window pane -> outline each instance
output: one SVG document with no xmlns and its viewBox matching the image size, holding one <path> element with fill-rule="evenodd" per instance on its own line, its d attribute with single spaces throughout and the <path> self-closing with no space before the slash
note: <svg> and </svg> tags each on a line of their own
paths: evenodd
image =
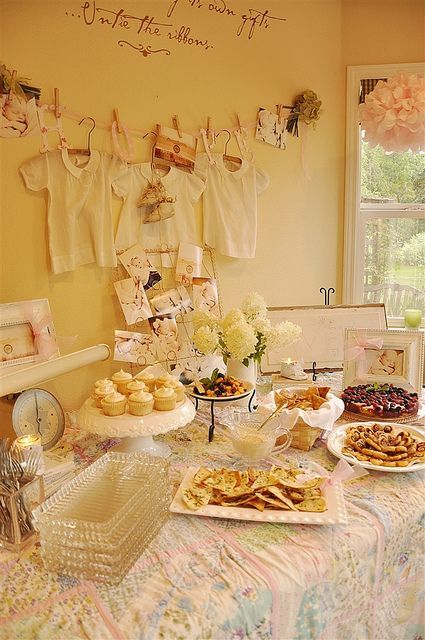
<svg viewBox="0 0 425 640">
<path fill-rule="evenodd" d="M 406 308 L 421 308 L 425 316 L 425 220 L 410 218 L 382 218 L 369 219 L 365 225 L 365 259 L 364 282 L 364 302 L 385 302 L 388 317 L 401 317 Z"/>
<path fill-rule="evenodd" d="M 410 152 L 387 154 L 380 146 L 372 148 L 362 139 L 361 152 L 361 203 L 425 203 L 425 154 L 414 154 Z"/>
</svg>

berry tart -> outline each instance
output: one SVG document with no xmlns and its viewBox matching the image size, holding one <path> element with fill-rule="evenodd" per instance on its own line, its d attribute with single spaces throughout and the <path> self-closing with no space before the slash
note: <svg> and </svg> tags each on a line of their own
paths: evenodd
<svg viewBox="0 0 425 640">
<path fill-rule="evenodd" d="M 374 383 L 347 387 L 340 396 L 344 402 L 346 411 L 368 417 L 388 419 L 396 421 L 401 418 L 408 418 L 417 414 L 419 407 L 418 393 L 410 393 L 401 387 L 397 387 L 391 384 L 380 384 Z"/>
</svg>

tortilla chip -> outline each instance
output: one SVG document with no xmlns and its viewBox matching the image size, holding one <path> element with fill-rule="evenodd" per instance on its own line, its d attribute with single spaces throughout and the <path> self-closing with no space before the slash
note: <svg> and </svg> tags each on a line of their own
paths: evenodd
<svg viewBox="0 0 425 640">
<path fill-rule="evenodd" d="M 314 512 L 323 512 L 327 510 L 326 502 L 321 496 L 316 498 L 307 498 L 300 503 L 296 505 L 297 510 L 303 511 Z"/>
</svg>

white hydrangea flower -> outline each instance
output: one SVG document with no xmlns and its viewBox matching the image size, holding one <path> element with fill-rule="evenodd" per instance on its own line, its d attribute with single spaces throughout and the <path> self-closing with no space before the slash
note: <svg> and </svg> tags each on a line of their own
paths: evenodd
<svg viewBox="0 0 425 640">
<path fill-rule="evenodd" d="M 232 326 L 246 320 L 241 310 L 237 309 L 231 309 L 226 315 L 221 323 L 224 330 L 226 330 Z"/>
<path fill-rule="evenodd" d="M 265 317 L 267 314 L 267 306 L 264 298 L 258 293 L 252 292 L 246 296 L 242 303 L 241 308 L 242 311 L 248 320 L 253 319 L 259 317 Z"/>
<path fill-rule="evenodd" d="M 302 332 L 302 328 L 288 321 L 284 321 L 273 326 L 267 334 L 267 346 L 269 349 L 280 348 L 287 346 L 299 340 Z"/>
<path fill-rule="evenodd" d="M 269 318 L 259 316 L 250 321 L 251 325 L 257 333 L 267 336 L 270 331 L 272 327 Z"/>
<path fill-rule="evenodd" d="M 229 356 L 237 359 L 241 361 L 251 356 L 255 351 L 257 340 L 256 334 L 252 326 L 251 326 L 245 321 L 241 321 L 240 323 L 234 324 L 224 331 L 223 338 L 224 343 Z"/>
<path fill-rule="evenodd" d="M 192 312 L 191 318 L 194 330 L 196 330 L 203 326 L 207 326 L 211 328 L 217 328 L 219 324 L 218 319 L 214 315 L 199 309 L 197 309 Z"/>
<path fill-rule="evenodd" d="M 205 354 L 211 354 L 217 349 L 219 341 L 219 337 L 217 331 L 213 328 L 205 325 L 198 328 L 195 332 L 193 336 L 193 342 L 197 350 Z"/>
</svg>

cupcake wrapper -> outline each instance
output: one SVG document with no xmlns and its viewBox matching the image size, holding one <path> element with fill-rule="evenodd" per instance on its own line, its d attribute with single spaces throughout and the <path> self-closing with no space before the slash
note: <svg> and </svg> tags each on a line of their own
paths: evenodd
<svg viewBox="0 0 425 640">
<path fill-rule="evenodd" d="M 149 402 L 139 402 L 129 401 L 129 412 L 133 415 L 141 416 L 150 414 L 153 410 L 154 402 L 153 400 Z"/>
<path fill-rule="evenodd" d="M 125 411 L 126 405 L 125 401 L 124 401 L 112 404 L 108 403 L 102 403 L 102 408 L 105 415 L 112 416 L 122 415 Z"/>
<path fill-rule="evenodd" d="M 176 394 L 174 394 L 174 397 L 168 398 L 155 398 L 154 401 L 154 408 L 159 411 L 167 411 L 172 410 L 175 408 L 176 402 Z"/>
</svg>

